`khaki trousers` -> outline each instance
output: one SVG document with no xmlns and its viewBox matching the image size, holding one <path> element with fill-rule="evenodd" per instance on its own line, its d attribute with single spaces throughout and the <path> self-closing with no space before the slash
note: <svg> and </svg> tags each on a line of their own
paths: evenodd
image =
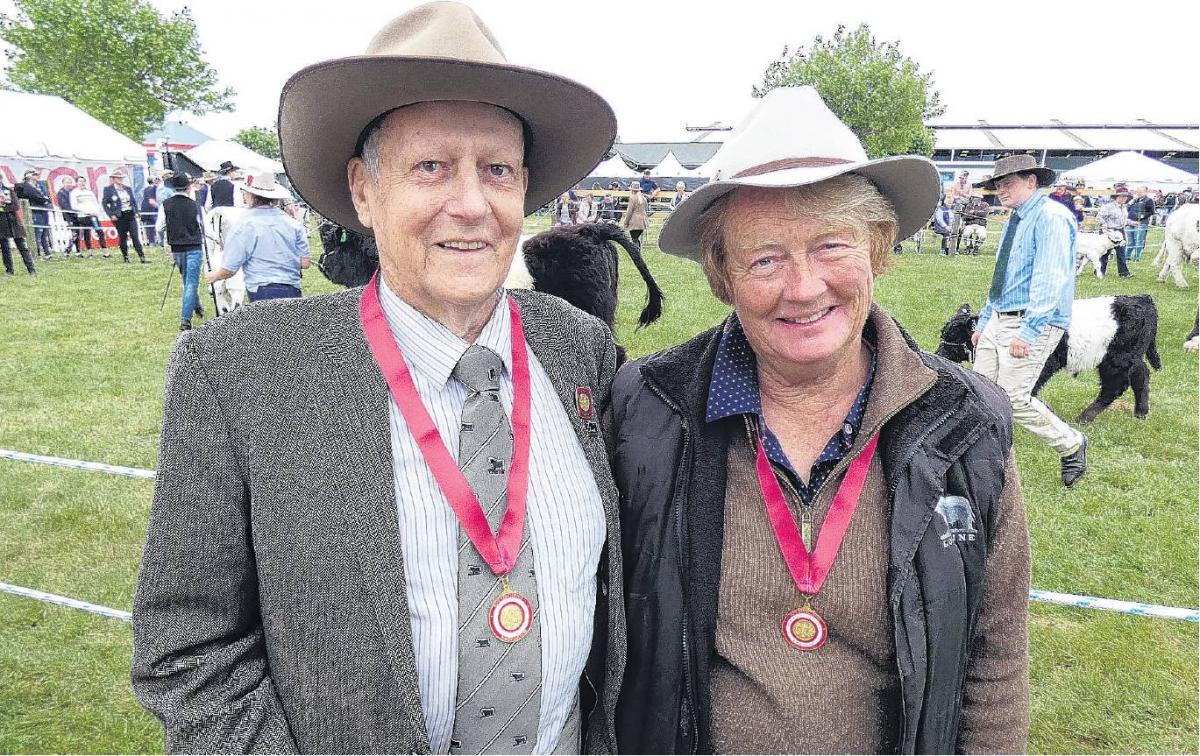
<svg viewBox="0 0 1200 756">
<path fill-rule="evenodd" d="M 1048 326 L 1040 338 L 1030 346 L 1027 357 L 1017 359 L 1010 354 L 1010 343 L 1017 335 L 1024 320 L 1021 316 L 996 314 L 988 321 L 977 345 L 974 370 L 991 380 L 1006 392 L 1012 407 L 1014 421 L 1042 439 L 1062 457 L 1078 451 L 1084 436 L 1058 417 L 1040 400 L 1032 396 L 1032 390 L 1047 360 L 1056 348 L 1064 333 L 1062 328 Z"/>
</svg>

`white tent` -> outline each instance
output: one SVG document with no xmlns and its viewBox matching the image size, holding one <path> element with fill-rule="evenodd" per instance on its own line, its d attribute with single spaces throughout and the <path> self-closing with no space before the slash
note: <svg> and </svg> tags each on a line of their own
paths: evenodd
<svg viewBox="0 0 1200 756">
<path fill-rule="evenodd" d="M 1136 152 L 1125 151 L 1116 153 L 1081 167 L 1065 172 L 1064 177 L 1072 182 L 1081 180 L 1092 186 L 1107 187 L 1122 181 L 1132 188 L 1143 186 L 1166 191 L 1179 190 L 1186 186 L 1197 184 L 1197 176 Z"/>
<path fill-rule="evenodd" d="M 236 142 L 221 140 L 211 140 L 198 145 L 182 154 L 197 165 L 208 171 L 217 171 L 223 161 L 232 161 L 244 174 L 248 172 L 269 172 L 273 174 L 284 174 L 284 166 L 279 162 L 259 154 Z"/>
<path fill-rule="evenodd" d="M 589 173 L 589 177 L 606 178 L 633 178 L 641 175 L 628 167 L 628 166 L 619 155 L 614 153 L 613 156 L 601 162 Z"/>
<path fill-rule="evenodd" d="M 58 97 L 0 90 L 0 112 L 4 113 L 4 127 L 0 131 L 0 160 L 21 160 L 38 163 L 43 167 L 81 161 L 110 164 L 146 164 L 146 154 L 143 146 Z"/>
<path fill-rule="evenodd" d="M 696 175 L 683 167 L 671 150 L 666 155 L 652 171 L 652 176 L 658 178 L 676 178 Z"/>
</svg>

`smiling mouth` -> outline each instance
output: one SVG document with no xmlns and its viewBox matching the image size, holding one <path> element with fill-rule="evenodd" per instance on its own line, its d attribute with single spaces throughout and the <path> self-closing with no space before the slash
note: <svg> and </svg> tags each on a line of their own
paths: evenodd
<svg viewBox="0 0 1200 756">
<path fill-rule="evenodd" d="M 831 306 L 815 312 L 808 315 L 791 318 L 780 318 L 779 320 L 792 325 L 810 325 L 819 322 L 836 308 Z"/>
<path fill-rule="evenodd" d="M 437 243 L 437 246 L 445 250 L 453 252 L 469 252 L 481 250 L 488 246 L 486 242 L 478 241 L 453 240 L 444 242 Z"/>
</svg>

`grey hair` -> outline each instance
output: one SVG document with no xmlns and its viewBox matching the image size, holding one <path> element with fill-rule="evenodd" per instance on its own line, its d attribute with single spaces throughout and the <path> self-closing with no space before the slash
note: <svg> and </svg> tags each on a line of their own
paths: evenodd
<svg viewBox="0 0 1200 756">
<path fill-rule="evenodd" d="M 898 224 L 894 208 L 869 179 L 856 174 L 845 174 L 813 184 L 798 187 L 777 189 L 780 203 L 794 215 L 825 220 L 829 225 L 851 230 L 864 237 L 869 246 L 873 271 L 877 276 L 889 267 Z M 701 265 L 715 296 L 727 304 L 732 304 L 732 290 L 727 268 L 726 227 L 730 217 L 731 199 L 737 194 L 736 190 L 719 198 L 702 213 L 697 223 L 701 254 Z"/>
</svg>

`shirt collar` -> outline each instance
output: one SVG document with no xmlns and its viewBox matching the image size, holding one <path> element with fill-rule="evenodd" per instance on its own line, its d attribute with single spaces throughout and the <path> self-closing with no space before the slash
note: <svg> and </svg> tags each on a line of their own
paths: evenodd
<svg viewBox="0 0 1200 756">
<path fill-rule="evenodd" d="M 470 345 L 440 323 L 417 310 L 389 288 L 381 275 L 379 279 L 380 299 L 389 328 L 402 354 L 413 371 L 414 378 L 439 391 L 444 390 L 456 365 Z M 503 293 L 479 336 L 474 343 L 488 348 L 500 356 L 505 373 L 511 375 L 511 321 L 508 315 L 507 293 Z"/>
<path fill-rule="evenodd" d="M 1039 190 L 1035 190 L 1034 194 L 1013 211 L 1023 218 L 1030 212 L 1037 208 L 1043 202 L 1048 199 L 1048 195 L 1046 195 Z"/>
</svg>

